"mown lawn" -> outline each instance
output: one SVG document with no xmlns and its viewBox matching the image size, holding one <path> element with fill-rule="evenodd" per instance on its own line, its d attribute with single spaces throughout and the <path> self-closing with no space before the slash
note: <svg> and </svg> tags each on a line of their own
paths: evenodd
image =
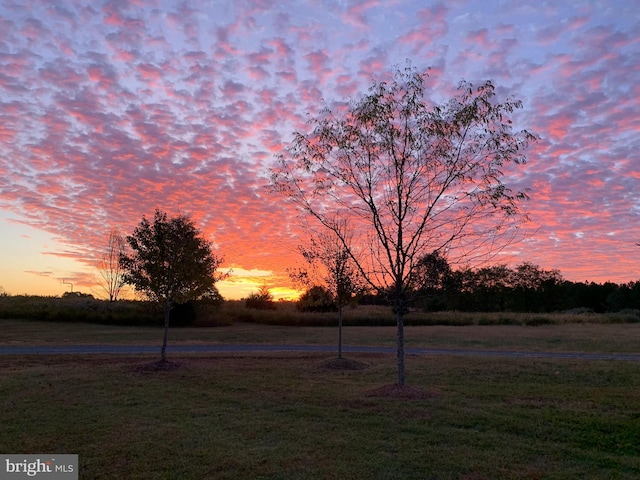
<svg viewBox="0 0 640 480">
<path fill-rule="evenodd" d="M 490 349 L 544 351 L 566 351 L 598 353 L 637 353 L 640 349 L 640 323 L 623 324 L 591 323 L 565 323 L 556 325 L 526 326 L 515 325 L 417 326 L 405 326 L 405 341 L 407 347 L 425 347 Z M 163 332 L 162 327 L 128 327 L 81 323 L 56 323 L 52 322 L 0 319 L 0 345 L 87 344 L 134 344 L 161 345 Z M 248 323 L 237 323 L 227 326 L 193 328 L 170 328 L 168 344 L 201 343 L 337 344 L 338 327 L 285 326 Z M 343 341 L 345 345 L 368 345 L 393 347 L 396 343 L 396 328 L 385 326 L 369 327 L 351 326 L 343 328 Z"/>
<path fill-rule="evenodd" d="M 111 479 L 249 479 L 495 479 L 640 478 L 640 365 L 634 362 L 414 356 L 407 358 L 408 399 L 392 397 L 393 389 L 381 388 L 395 380 L 395 357 L 388 355 L 350 355 L 351 359 L 367 364 L 363 370 L 326 369 L 325 361 L 332 356 L 315 354 L 264 354 L 256 355 L 219 355 L 171 357 L 180 366 L 172 371 L 155 371 L 144 368 L 154 357 L 98 356 L 0 356 L 0 450 L 9 453 L 78 453 L 80 461 L 80 478 Z"/>
</svg>

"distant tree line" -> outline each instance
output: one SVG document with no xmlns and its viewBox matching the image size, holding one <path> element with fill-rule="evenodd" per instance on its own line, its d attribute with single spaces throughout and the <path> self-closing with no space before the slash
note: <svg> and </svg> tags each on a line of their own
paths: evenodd
<svg viewBox="0 0 640 480">
<path fill-rule="evenodd" d="M 413 286 L 411 294 L 413 307 L 431 311 L 454 310 L 472 312 L 499 312 L 504 311 L 546 313 L 572 310 L 598 313 L 615 312 L 627 309 L 640 309 L 640 281 L 618 284 L 611 282 L 600 283 L 592 282 L 574 282 L 564 279 L 558 270 L 545 270 L 534 264 L 525 262 L 513 268 L 503 265 L 453 270 L 442 256 L 436 253 L 423 257 L 420 262 L 418 280 Z M 388 304 L 385 294 L 365 295 L 359 302 L 371 304 Z"/>
</svg>

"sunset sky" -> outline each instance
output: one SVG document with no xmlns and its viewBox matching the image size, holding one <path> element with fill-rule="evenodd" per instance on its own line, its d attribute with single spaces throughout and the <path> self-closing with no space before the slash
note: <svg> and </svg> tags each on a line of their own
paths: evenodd
<svg viewBox="0 0 640 480">
<path fill-rule="evenodd" d="M 277 297 L 291 296 L 286 268 L 300 262 L 295 247 L 304 240 L 294 209 L 265 190 L 269 168 L 297 131 L 308 131 L 307 119 L 326 105 L 360 97 L 370 85 L 409 60 L 419 71 L 431 67 L 427 88 L 432 99 L 441 103 L 462 78 L 476 84 L 492 79 L 500 98 L 515 96 L 525 103 L 515 118 L 519 127 L 531 129 L 541 137 L 521 171 L 520 185 L 530 187 L 528 238 L 510 247 L 498 261 L 514 266 L 526 260 L 547 269 L 558 269 L 569 281 L 639 281 L 640 275 L 640 152 L 640 9 L 636 1 L 622 0 L 545 2 L 448 0 L 444 2 L 351 0 L 286 1 L 254 0 L 96 0 L 3 0 L 0 4 L 0 284 L 9 294 L 60 294 L 69 289 L 91 293 L 97 255 L 114 226 L 129 234 L 144 214 L 151 219 L 156 206 L 171 215 L 188 213 L 234 272 L 219 288 L 225 297 L 240 298 L 265 283 Z"/>
</svg>

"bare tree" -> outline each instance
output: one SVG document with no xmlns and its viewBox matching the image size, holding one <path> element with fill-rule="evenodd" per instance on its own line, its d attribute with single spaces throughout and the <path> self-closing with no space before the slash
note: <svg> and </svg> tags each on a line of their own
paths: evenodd
<svg viewBox="0 0 640 480">
<path fill-rule="evenodd" d="M 299 279 L 304 278 L 311 279 L 312 283 L 321 283 L 325 285 L 333 298 L 338 308 L 338 357 L 342 360 L 342 342 L 343 308 L 356 294 L 363 292 L 366 288 L 366 283 L 350 254 L 349 250 L 343 242 L 351 243 L 351 239 L 346 222 L 337 221 L 337 225 L 341 225 L 340 230 L 340 237 L 332 231 L 319 233 L 310 239 L 309 245 L 299 247 L 300 252 L 313 272 L 310 276 L 306 270 L 299 271 L 293 274 Z"/>
<path fill-rule="evenodd" d="M 120 257 L 125 254 L 126 246 L 125 238 L 117 228 L 112 228 L 110 232 L 106 249 L 100 258 L 98 264 L 98 269 L 100 276 L 99 285 L 107 295 L 110 302 L 117 301 L 122 289 L 125 284 L 125 271 L 120 262 Z"/>
<path fill-rule="evenodd" d="M 503 182 L 503 167 L 509 164 L 523 164 L 526 160 L 523 150 L 537 137 L 525 130 L 513 133 L 510 115 L 522 105 L 518 100 L 508 99 L 502 103 L 496 102 L 494 87 L 489 81 L 477 87 L 461 81 L 456 95 L 443 105 L 427 105 L 424 83 L 427 75 L 409 67 L 396 71 L 393 82 L 376 82 L 365 97 L 350 105 L 347 112 L 339 116 L 328 109 L 311 121 L 314 128 L 310 133 L 295 133 L 291 147 L 280 156 L 280 164 L 272 173 L 271 188 L 292 200 L 299 208 L 337 236 L 369 286 L 377 291 L 390 293 L 397 321 L 397 384 L 405 385 L 404 346 L 404 315 L 407 310 L 407 293 L 414 280 L 418 260 L 428 252 L 445 252 L 450 259 L 455 255 L 471 258 L 496 248 L 510 225 L 516 226 L 524 218 L 520 213 L 519 202 L 527 198 L 526 191 L 512 191 Z M 336 218 L 348 218 L 356 244 L 347 241 Z"/>
</svg>

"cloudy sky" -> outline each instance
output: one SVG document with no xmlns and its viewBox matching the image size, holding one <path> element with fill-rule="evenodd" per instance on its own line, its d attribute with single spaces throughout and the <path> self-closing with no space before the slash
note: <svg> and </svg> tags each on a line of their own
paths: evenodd
<svg viewBox="0 0 640 480">
<path fill-rule="evenodd" d="M 139 0 L 57 1 L 1 0 L 0 5 L 0 285 L 9 293 L 59 294 L 70 288 L 89 292 L 96 258 L 113 226 L 128 234 L 144 215 L 152 219 L 155 207 L 172 214 L 189 213 L 234 273 L 220 289 L 228 297 L 241 297 L 265 282 L 277 296 L 288 296 L 286 268 L 298 262 L 294 247 L 301 242 L 299 223 L 290 207 L 265 191 L 270 166 L 297 130 L 307 131 L 307 119 L 326 104 L 360 97 L 371 84 L 408 59 L 420 71 L 430 67 L 429 96 L 440 102 L 462 78 L 476 84 L 492 79 L 501 98 L 512 95 L 524 101 L 517 123 L 539 134 L 542 140 L 530 151 L 520 181 L 532 190 L 525 208 L 531 219 L 528 239 L 513 247 L 503 261 L 513 265 L 525 261 L 560 270 L 566 279 L 626 282 L 640 278 L 640 182 L 640 10 L 633 0 L 541 2 L 511 1 L 299 0 Z"/>
</svg>

